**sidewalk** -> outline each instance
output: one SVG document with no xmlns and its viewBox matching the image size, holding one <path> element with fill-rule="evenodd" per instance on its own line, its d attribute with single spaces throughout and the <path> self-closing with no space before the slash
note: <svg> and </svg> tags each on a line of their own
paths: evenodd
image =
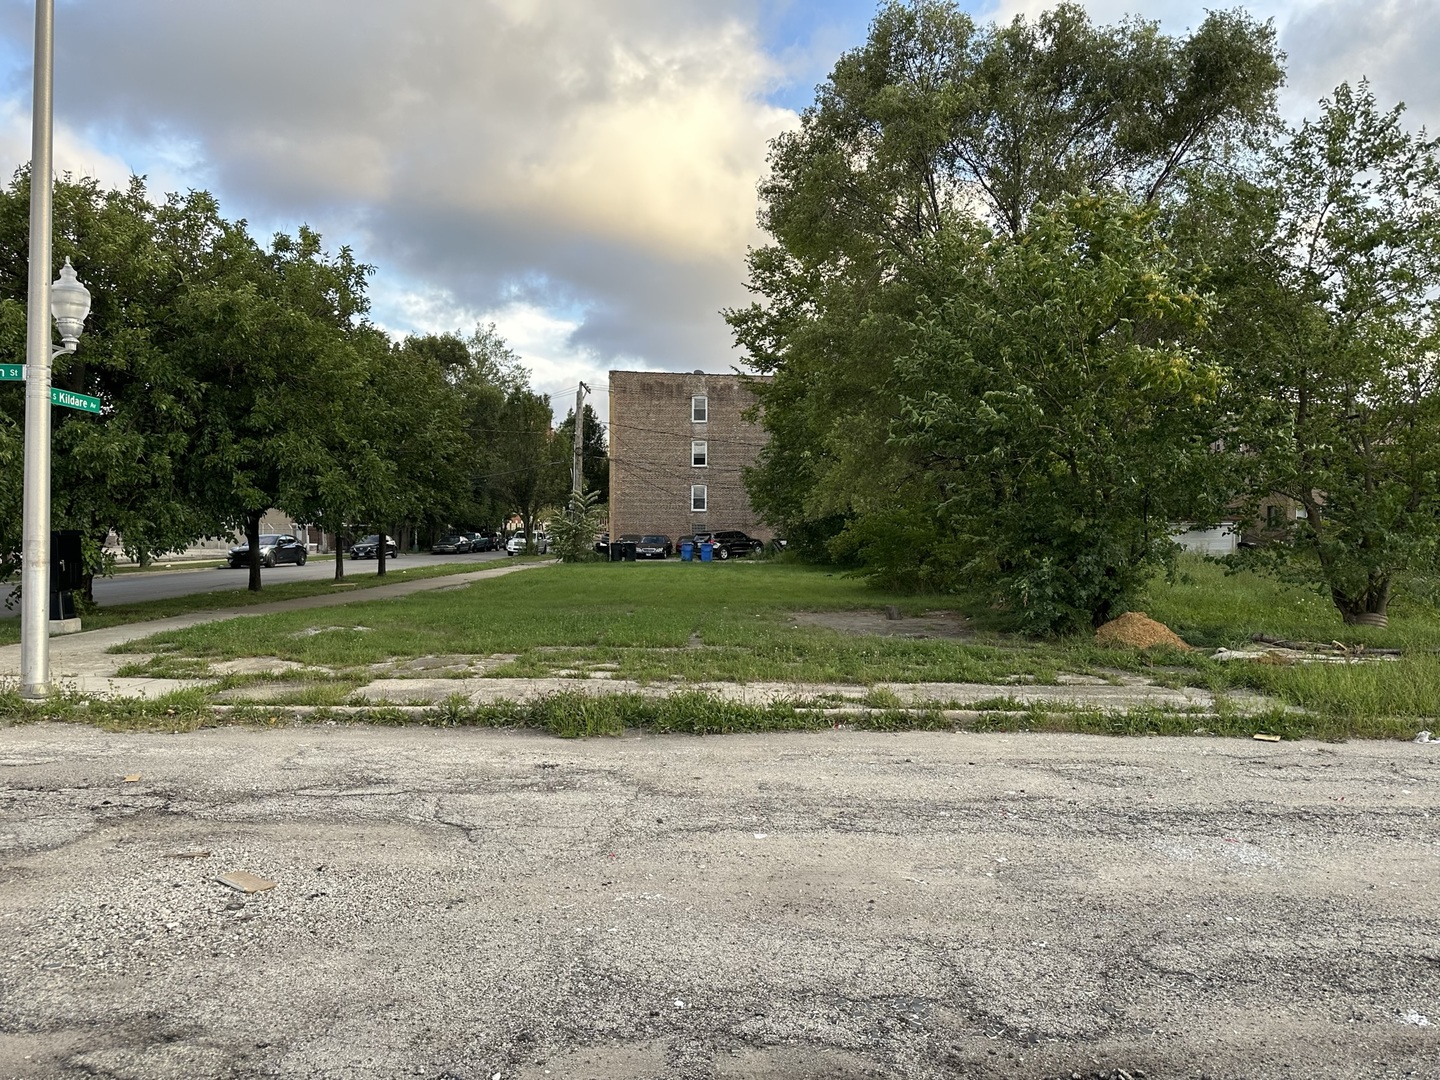
<svg viewBox="0 0 1440 1080">
<path fill-rule="evenodd" d="M 359 590 L 266 603 L 235 609 L 224 609 L 190 613 L 152 621 L 127 624 L 50 639 L 51 683 L 60 690 L 113 697 L 152 698 L 189 687 L 206 685 L 213 680 L 190 679 L 116 678 L 113 673 L 136 657 L 108 653 L 111 647 L 164 632 L 223 620 L 299 610 L 320 609 L 376 600 L 394 599 L 426 591 L 463 587 L 467 584 L 551 564 L 547 562 L 499 565 L 472 572 L 396 583 Z M 0 680 L 20 676 L 20 645 L 0 646 Z"/>
</svg>

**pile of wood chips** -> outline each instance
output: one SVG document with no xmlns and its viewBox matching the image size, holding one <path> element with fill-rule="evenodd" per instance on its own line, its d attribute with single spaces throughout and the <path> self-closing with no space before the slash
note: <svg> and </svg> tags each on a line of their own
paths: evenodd
<svg viewBox="0 0 1440 1080">
<path fill-rule="evenodd" d="M 1191 647 L 1166 626 L 1139 612 L 1129 612 L 1099 627 L 1095 633 L 1096 642 L 1105 645 L 1124 645 L 1144 649 L 1160 646 L 1169 646 L 1177 649 L 1189 651 Z"/>
</svg>

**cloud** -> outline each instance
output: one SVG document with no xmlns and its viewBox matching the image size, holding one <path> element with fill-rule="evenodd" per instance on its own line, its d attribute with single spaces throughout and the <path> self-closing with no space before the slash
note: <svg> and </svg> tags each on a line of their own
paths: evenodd
<svg viewBox="0 0 1440 1080">
<path fill-rule="evenodd" d="M 1440 4 L 1429 0 L 1319 0 L 1300 9 L 1286 27 L 1283 42 L 1291 57 L 1289 67 L 1289 95 L 1296 111 L 1315 115 L 1314 103 L 1342 81 L 1357 84 L 1363 76 L 1370 79 L 1380 107 L 1387 108 L 1399 101 L 1407 102 L 1407 125 L 1435 130 L 1440 124 Z"/>
<path fill-rule="evenodd" d="M 1405 100 L 1410 124 L 1434 129 L 1440 121 L 1440 34 L 1440 4 L 1432 0 L 1252 0 L 1242 6 L 1258 20 L 1275 19 L 1281 49 L 1287 54 L 1287 83 L 1280 100 L 1282 114 L 1292 123 L 1317 114 L 1316 103 L 1342 82 L 1358 83 L 1362 77 L 1370 77 L 1382 108 Z M 1112 23 L 1132 13 L 1161 22 L 1163 30 L 1174 35 L 1199 25 L 1208 10 L 1232 5 L 1216 5 L 1205 0 L 1152 0 L 1140 5 L 1131 0 L 1085 0 L 1084 6 L 1096 22 Z M 1055 4 L 1050 0 L 1002 0 L 988 8 L 988 16 L 1004 22 L 1019 14 L 1032 18 Z"/>
<path fill-rule="evenodd" d="M 129 180 L 131 170 L 123 159 L 100 148 L 67 125 L 57 124 L 53 136 L 54 169 L 58 175 L 71 174 L 78 177 L 92 177 L 108 187 L 123 187 Z M 31 117 L 28 100 L 23 102 L 13 99 L 0 100 L 0 165 L 11 170 L 28 162 L 32 151 Z"/>
<path fill-rule="evenodd" d="M 395 284 L 386 295 L 437 287 L 469 311 L 505 312 L 510 304 L 581 311 L 571 341 L 603 362 L 722 369 L 734 361 L 719 307 L 743 302 L 744 248 L 757 240 L 755 185 L 765 169 L 766 142 L 796 119 L 764 99 L 782 73 L 755 36 L 755 0 L 719 5 L 701 0 L 435 0 L 406 4 L 359 0 L 185 0 L 129 0 L 124 4 L 79 0 L 61 6 L 57 28 L 57 110 L 61 119 L 81 118 L 102 144 L 126 146 L 126 163 L 142 172 L 163 161 L 170 175 L 193 176 L 219 193 L 227 213 L 291 226 L 302 220 L 355 247 Z M 0 3 L 0 31 L 13 42 L 28 32 L 28 3 Z"/>
</svg>

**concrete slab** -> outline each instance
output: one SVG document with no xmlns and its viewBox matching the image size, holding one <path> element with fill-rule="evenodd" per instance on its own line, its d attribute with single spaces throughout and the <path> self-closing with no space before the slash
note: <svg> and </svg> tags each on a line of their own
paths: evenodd
<svg viewBox="0 0 1440 1080">
<path fill-rule="evenodd" d="M 846 701 L 863 701 L 872 689 L 850 684 L 760 682 L 743 684 L 720 682 L 675 682 L 644 684 L 627 679 L 553 678 L 526 679 L 482 678 L 452 679 L 379 679 L 355 691 L 361 699 L 401 704 L 438 703 L 460 695 L 473 704 L 503 701 L 529 701 L 565 692 L 593 697 L 631 693 L 657 699 L 701 691 L 725 701 L 755 706 L 830 698 Z M 901 705 L 912 707 L 952 704 L 962 707 L 1003 698 L 1021 705 L 1041 704 L 1094 709 L 1105 712 L 1124 712 L 1133 708 L 1151 706 L 1179 710 L 1210 711 L 1216 707 L 1213 694 L 1198 688 L 1169 688 L 1136 682 L 1123 685 L 1002 686 L 968 683 L 879 684 L 875 689 L 892 693 Z M 1255 694 L 1230 697 L 1255 710 L 1276 704 Z"/>
</svg>

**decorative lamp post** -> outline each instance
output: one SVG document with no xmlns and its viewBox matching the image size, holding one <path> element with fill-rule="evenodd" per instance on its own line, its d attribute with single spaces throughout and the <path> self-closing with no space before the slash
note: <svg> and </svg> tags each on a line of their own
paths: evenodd
<svg viewBox="0 0 1440 1080">
<path fill-rule="evenodd" d="M 49 638 L 51 490 L 51 363 L 56 356 L 75 350 L 91 302 L 88 290 L 78 281 L 68 258 L 59 279 L 52 284 L 49 277 L 52 260 L 53 160 L 53 46 L 54 0 L 36 0 L 32 135 L 30 229 L 25 405 L 21 609 L 21 696 L 43 699 L 49 692 Z M 50 316 L 59 324 L 63 345 L 55 350 Z"/>
<path fill-rule="evenodd" d="M 55 352 L 52 357 L 75 351 L 91 306 L 91 293 L 78 279 L 67 255 L 59 277 L 51 286 L 51 311 L 61 336 L 63 348 Z"/>
</svg>

